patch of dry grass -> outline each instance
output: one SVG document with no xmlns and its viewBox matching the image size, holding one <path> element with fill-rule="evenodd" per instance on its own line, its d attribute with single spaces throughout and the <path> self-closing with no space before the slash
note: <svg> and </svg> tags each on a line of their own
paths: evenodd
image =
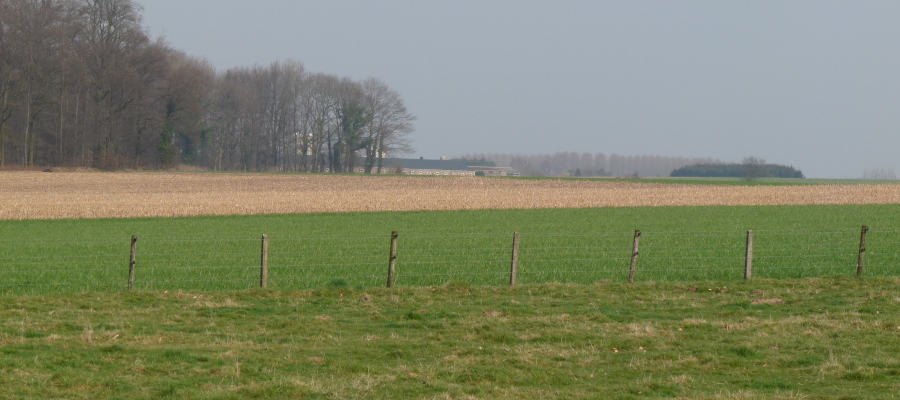
<svg viewBox="0 0 900 400">
<path fill-rule="evenodd" d="M 900 185 L 717 186 L 572 180 L 527 180 L 460 177 L 410 178 L 406 177 L 356 176 L 123 172 L 116 173 L 1 171 L 0 176 L 0 220 L 90 218 L 158 217 L 336 212 L 563 208 L 659 206 L 758 205 L 871 204 L 900 204 Z"/>
</svg>

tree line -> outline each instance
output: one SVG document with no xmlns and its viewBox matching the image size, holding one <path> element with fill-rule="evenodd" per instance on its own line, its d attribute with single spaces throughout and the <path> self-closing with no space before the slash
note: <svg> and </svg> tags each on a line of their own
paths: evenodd
<svg viewBox="0 0 900 400">
<path fill-rule="evenodd" d="M 716 159 L 641 155 L 642 156 L 626 156 L 615 154 L 607 155 L 603 153 L 575 152 L 559 152 L 551 154 L 541 154 L 531 155 L 495 153 L 491 154 L 471 154 L 459 157 L 468 160 L 478 160 L 491 162 L 498 166 L 510 167 L 523 175 L 532 176 L 552 176 L 619 177 L 639 176 L 644 177 L 658 177 L 669 176 L 672 171 L 683 166 L 698 163 L 722 163 Z"/>
<path fill-rule="evenodd" d="M 893 168 L 865 168 L 863 175 L 863 179 L 876 180 L 897 180 L 897 176 Z"/>
<path fill-rule="evenodd" d="M 729 177 L 742 178 L 748 180 L 754 180 L 758 178 L 772 177 L 773 178 L 804 178 L 802 171 L 796 169 L 791 166 L 780 165 L 776 164 L 766 164 L 764 160 L 753 157 L 744 158 L 743 163 L 705 163 L 690 165 L 672 171 L 670 177 Z"/>
<path fill-rule="evenodd" d="M 290 60 L 263 66 L 232 68 L 219 73 L 205 60 L 173 49 L 163 39 L 150 39 L 142 26 L 141 7 L 133 0 L 0 0 L 0 166 L 79 166 L 106 169 L 168 167 L 183 163 L 214 170 L 348 172 L 362 167 L 366 172 L 379 171 L 383 157 L 411 152 L 408 137 L 415 117 L 408 112 L 400 95 L 378 79 L 353 80 L 323 73 L 308 73 L 301 62 Z"/>
</svg>

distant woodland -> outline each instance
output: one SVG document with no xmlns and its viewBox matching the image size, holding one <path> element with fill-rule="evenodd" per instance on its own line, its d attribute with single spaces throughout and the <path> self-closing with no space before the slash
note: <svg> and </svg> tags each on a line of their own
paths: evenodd
<svg viewBox="0 0 900 400">
<path fill-rule="evenodd" d="M 701 163 L 722 163 L 718 160 L 709 158 L 666 157 L 664 156 L 624 156 L 616 154 L 607 155 L 600 153 L 557 152 L 553 154 L 525 155 L 517 154 L 471 154 L 460 157 L 477 162 L 469 165 L 492 165 L 483 163 L 489 162 L 497 166 L 510 167 L 523 175 L 534 176 L 573 176 L 596 177 L 665 177 L 670 175 L 672 171 L 687 165 Z"/>
<path fill-rule="evenodd" d="M 181 163 L 216 170 L 347 172 L 362 167 L 368 172 L 379 168 L 382 157 L 410 152 L 408 137 L 414 118 L 407 110 L 399 94 L 377 79 L 357 81 L 323 73 L 308 73 L 300 62 L 290 61 L 218 72 L 205 60 L 176 51 L 161 39 L 150 39 L 141 25 L 141 7 L 132 0 L 0 0 L 0 166 L 79 166 L 105 169 L 170 167 Z"/>
<path fill-rule="evenodd" d="M 756 166 L 751 166 L 746 163 L 742 164 L 730 163 L 728 164 L 720 163 L 714 164 L 697 164 L 685 166 L 672 171 L 670 176 L 675 177 L 727 177 L 748 178 L 748 172 L 756 177 L 789 178 L 804 178 L 802 172 L 790 166 L 779 165 L 775 164 L 763 164 Z"/>
</svg>

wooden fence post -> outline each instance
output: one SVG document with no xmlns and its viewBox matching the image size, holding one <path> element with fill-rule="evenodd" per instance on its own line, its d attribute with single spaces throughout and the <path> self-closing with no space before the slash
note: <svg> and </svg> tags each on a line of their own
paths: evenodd
<svg viewBox="0 0 900 400">
<path fill-rule="evenodd" d="M 516 285 L 517 281 L 518 262 L 519 254 L 519 232 L 514 232 L 513 240 L 512 255 L 511 267 L 510 274 L 510 285 Z"/>
<path fill-rule="evenodd" d="M 628 281 L 630 285 L 634 282 L 634 278 L 639 251 L 638 251 L 641 234 L 641 230 L 635 230 L 630 268 L 629 276 Z"/>
<path fill-rule="evenodd" d="M 267 288 L 268 284 L 268 236 L 265 234 L 262 235 L 261 253 L 260 276 L 260 288 Z"/>
<path fill-rule="evenodd" d="M 864 257 L 866 249 L 866 235 L 868 230 L 868 226 L 862 226 L 859 248 L 857 269 L 856 276 L 861 277 L 863 273 L 864 263 Z"/>
<path fill-rule="evenodd" d="M 394 285 L 395 263 L 397 258 L 397 244 L 398 232 L 392 230 L 391 236 L 390 247 L 389 264 L 387 280 L 387 287 L 390 288 Z"/>
<path fill-rule="evenodd" d="M 753 233 L 752 229 L 747 231 L 746 242 L 745 264 L 744 279 L 746 280 L 750 280 L 752 276 L 752 268 L 753 246 Z"/>
<path fill-rule="evenodd" d="M 132 290 L 134 281 L 135 273 L 136 256 L 136 252 L 137 236 L 133 234 L 131 241 L 130 261 L 129 266 L 129 271 L 128 282 L 127 286 L 128 290 Z"/>
</svg>

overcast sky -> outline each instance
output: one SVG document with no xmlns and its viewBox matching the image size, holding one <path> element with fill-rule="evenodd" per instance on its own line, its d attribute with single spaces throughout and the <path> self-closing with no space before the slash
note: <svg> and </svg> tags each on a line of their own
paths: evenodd
<svg viewBox="0 0 900 400">
<path fill-rule="evenodd" d="M 209 60 L 220 72 L 235 66 L 267 65 L 276 60 L 295 59 L 309 70 L 354 78 L 378 77 L 402 95 L 410 112 L 418 117 L 412 137 L 416 156 L 433 157 L 495 152 L 532 154 L 571 151 L 717 158 L 737 162 L 750 155 L 801 169 L 808 177 L 861 177 L 865 168 L 891 168 L 900 171 L 900 1 L 522 1 L 450 1 L 150 0 L 137 0 L 144 8 L 144 25 L 153 37 L 164 36 L 172 47 Z"/>
</svg>

